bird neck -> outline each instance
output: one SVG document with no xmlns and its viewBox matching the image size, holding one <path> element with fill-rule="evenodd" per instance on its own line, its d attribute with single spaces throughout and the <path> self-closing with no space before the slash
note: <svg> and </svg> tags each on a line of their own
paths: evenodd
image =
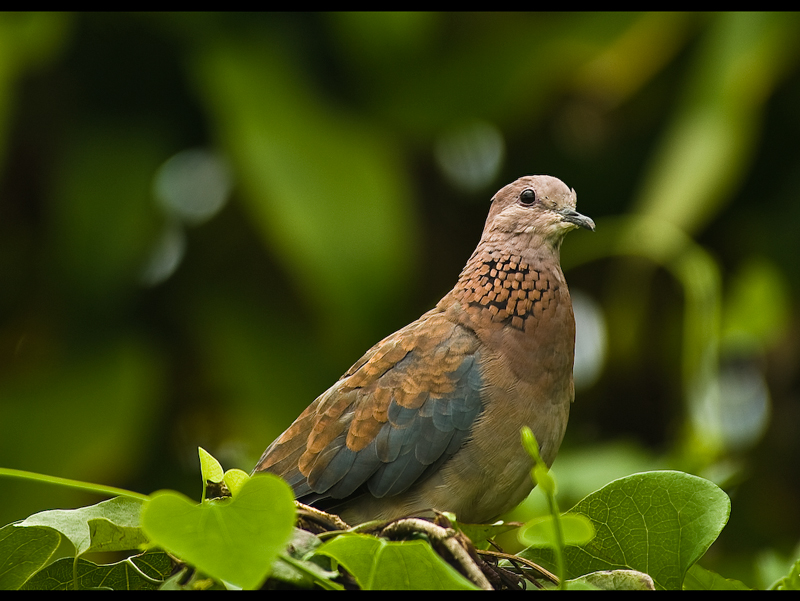
<svg viewBox="0 0 800 601">
<path fill-rule="evenodd" d="M 488 326 L 492 329 L 503 327 L 524 331 L 529 320 L 538 320 L 554 299 L 566 291 L 565 279 L 559 265 L 559 245 L 539 244 L 514 248 L 506 242 L 502 246 L 486 239 L 478 246 L 462 272 L 456 285 L 448 296 L 462 307 L 469 321 L 481 327 Z"/>
</svg>

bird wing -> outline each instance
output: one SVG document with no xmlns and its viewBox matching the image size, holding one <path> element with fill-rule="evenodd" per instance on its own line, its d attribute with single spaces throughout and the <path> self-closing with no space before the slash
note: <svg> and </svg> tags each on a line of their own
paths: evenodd
<svg viewBox="0 0 800 601">
<path fill-rule="evenodd" d="M 314 401 L 281 436 L 268 446 L 255 471 L 268 471 L 284 477 L 293 488 L 297 499 L 307 503 L 326 498 L 342 499 L 363 492 L 364 485 L 375 498 L 396 495 L 428 477 L 460 448 L 482 408 L 482 379 L 479 367 L 480 345 L 474 332 L 445 318 L 443 314 L 434 310 L 374 346 L 333 386 Z"/>
</svg>

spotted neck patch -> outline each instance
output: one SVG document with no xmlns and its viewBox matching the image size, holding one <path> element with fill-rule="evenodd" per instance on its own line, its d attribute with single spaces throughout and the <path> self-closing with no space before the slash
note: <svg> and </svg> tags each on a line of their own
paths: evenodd
<svg viewBox="0 0 800 601">
<path fill-rule="evenodd" d="M 516 330 L 525 330 L 525 324 L 531 317 L 538 318 L 549 306 L 559 287 L 558 281 L 554 279 L 550 273 L 526 262 L 518 255 L 495 250 L 487 250 L 474 255 L 462 273 L 455 295 L 470 314 L 479 314 L 479 319 L 488 319 L 493 323 L 509 325 Z"/>
</svg>

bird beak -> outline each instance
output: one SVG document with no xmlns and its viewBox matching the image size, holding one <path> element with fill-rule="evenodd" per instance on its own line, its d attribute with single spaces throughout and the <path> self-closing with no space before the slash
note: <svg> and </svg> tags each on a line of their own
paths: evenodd
<svg viewBox="0 0 800 601">
<path fill-rule="evenodd" d="M 571 223 L 579 227 L 593 231 L 595 230 L 595 224 L 593 220 L 587 216 L 583 215 L 572 209 L 566 208 L 559 211 L 563 221 Z"/>
</svg>

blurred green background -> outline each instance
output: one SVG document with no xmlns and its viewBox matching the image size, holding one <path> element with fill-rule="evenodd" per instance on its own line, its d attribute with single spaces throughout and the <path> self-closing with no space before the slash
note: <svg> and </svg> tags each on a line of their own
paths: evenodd
<svg viewBox="0 0 800 601">
<path fill-rule="evenodd" d="M 578 190 L 579 210 L 597 220 L 597 233 L 573 232 L 563 246 L 563 263 L 574 298 L 578 325 L 576 400 L 565 442 L 555 466 L 562 509 L 614 478 L 647 469 L 680 469 L 714 480 L 733 498 L 731 521 L 702 564 L 755 587 L 786 573 L 800 541 L 800 324 L 797 319 L 800 272 L 800 15 L 775 13 L 321 14 L 0 14 L 0 465 L 149 492 L 168 487 L 199 497 L 198 444 L 228 467 L 250 470 L 266 445 L 376 341 L 419 316 L 449 290 L 478 240 L 493 192 L 523 174 L 551 174 Z M 40 510 L 97 502 L 93 496 L 5 479 L 0 524 Z M 538 511 L 535 497 L 514 516 Z"/>
</svg>

